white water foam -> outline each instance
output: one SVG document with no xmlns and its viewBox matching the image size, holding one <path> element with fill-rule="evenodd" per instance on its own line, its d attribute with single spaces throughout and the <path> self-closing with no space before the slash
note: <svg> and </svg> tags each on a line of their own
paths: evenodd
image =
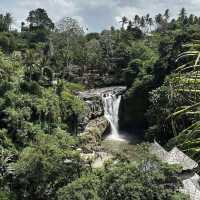
<svg viewBox="0 0 200 200">
<path fill-rule="evenodd" d="M 102 98 L 104 106 L 104 114 L 106 118 L 109 122 L 111 127 L 111 132 L 109 136 L 105 139 L 112 140 L 117 140 L 124 141 L 126 140 L 122 138 L 119 133 L 119 110 L 121 99 L 121 95 L 117 95 L 112 93 L 113 92 L 110 92 L 102 94 Z"/>
</svg>

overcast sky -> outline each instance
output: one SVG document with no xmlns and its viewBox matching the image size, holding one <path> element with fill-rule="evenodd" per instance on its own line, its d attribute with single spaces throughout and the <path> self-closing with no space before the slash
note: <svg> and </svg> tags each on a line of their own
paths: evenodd
<svg viewBox="0 0 200 200">
<path fill-rule="evenodd" d="M 143 15 L 149 13 L 153 16 L 159 12 L 163 13 L 168 7 L 171 12 L 171 16 L 176 16 L 179 11 L 182 7 L 186 8 L 188 14 L 192 13 L 200 16 L 200 0 L 0 0 L 0 9 L 1 13 L 5 13 L 7 11 L 11 12 L 15 20 L 15 25 L 19 27 L 20 23 L 25 20 L 30 10 L 38 8 L 42 8 L 46 9 L 49 15 L 53 20 L 55 22 L 65 16 L 73 17 L 79 20 L 83 27 L 88 28 L 90 32 L 93 31 L 100 31 L 103 29 L 108 28 L 112 25 L 117 26 L 119 25 L 120 18 L 123 16 L 127 16 L 130 18 L 136 14 Z"/>
</svg>

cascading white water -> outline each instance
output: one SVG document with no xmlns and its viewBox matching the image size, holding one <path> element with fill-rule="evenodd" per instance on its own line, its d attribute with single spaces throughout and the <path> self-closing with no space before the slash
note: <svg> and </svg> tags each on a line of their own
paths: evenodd
<svg viewBox="0 0 200 200">
<path fill-rule="evenodd" d="M 110 93 L 104 93 L 102 96 L 104 107 L 104 114 L 107 119 L 110 123 L 111 129 L 111 133 L 108 137 L 107 139 L 120 140 L 122 140 L 119 133 L 119 123 L 118 125 L 119 119 L 119 108 L 121 100 L 121 95 L 117 95 L 109 92 Z"/>
</svg>

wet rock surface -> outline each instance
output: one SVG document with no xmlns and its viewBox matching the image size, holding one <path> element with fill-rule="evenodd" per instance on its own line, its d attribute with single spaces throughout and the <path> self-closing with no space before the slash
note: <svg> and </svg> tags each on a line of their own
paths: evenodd
<svg viewBox="0 0 200 200">
<path fill-rule="evenodd" d="M 122 94 L 126 91 L 126 87 L 109 87 L 96 89 L 92 89 L 84 92 L 80 92 L 78 95 L 81 99 L 85 101 L 86 105 L 86 111 L 84 115 L 80 124 L 81 125 L 80 138 L 82 143 L 81 152 L 81 157 L 84 161 L 88 162 L 91 166 L 92 168 L 96 168 L 103 167 L 104 163 L 109 160 L 113 158 L 112 154 L 107 152 L 103 147 L 102 149 L 101 143 L 103 139 L 105 134 L 110 132 L 110 122 L 106 119 L 105 114 L 103 98 L 104 96 L 105 95 L 109 93 L 113 94 L 117 96 Z"/>
<path fill-rule="evenodd" d="M 86 99 L 94 97 L 101 97 L 101 95 L 106 93 L 111 92 L 111 93 L 120 95 L 124 93 L 126 91 L 126 87 L 124 86 L 112 86 L 114 87 L 109 87 L 101 88 L 93 89 L 86 91 L 78 93 L 80 94 L 78 95 L 84 99 Z"/>
<path fill-rule="evenodd" d="M 80 136 L 82 140 L 82 142 L 85 148 L 87 148 L 89 150 L 93 150 L 94 147 L 100 143 L 105 132 L 108 131 L 109 127 L 109 123 L 106 119 L 106 118 L 102 116 L 92 120 L 88 123 L 85 129 L 81 134 L 80 132 Z"/>
<path fill-rule="evenodd" d="M 79 121 L 79 132 L 84 132 L 85 129 L 88 125 L 91 120 L 94 120 L 103 116 L 104 116 L 104 107 L 102 99 L 102 95 L 103 95 L 106 93 L 111 92 L 115 94 L 120 95 L 125 92 L 126 88 L 126 87 L 121 86 L 119 87 L 109 87 L 96 89 L 92 89 L 87 91 L 81 92 L 77 95 L 86 102 L 86 110 L 84 114 Z M 98 123 L 97 126 L 98 128 Z"/>
</svg>

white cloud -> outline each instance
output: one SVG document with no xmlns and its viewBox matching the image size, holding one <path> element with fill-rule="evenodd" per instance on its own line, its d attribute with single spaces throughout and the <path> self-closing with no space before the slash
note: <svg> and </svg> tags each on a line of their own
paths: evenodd
<svg viewBox="0 0 200 200">
<path fill-rule="evenodd" d="M 132 18 L 135 14 L 144 15 L 149 13 L 153 16 L 159 12 L 163 13 L 165 9 L 169 8 L 171 11 L 171 15 L 175 16 L 182 7 L 185 7 L 188 11 L 188 13 L 193 13 L 200 16 L 200 0 L 140 0 L 2 0 L 0 11 L 2 12 L 8 11 L 12 13 L 16 20 L 16 25 L 17 23 L 19 27 L 20 22 L 25 20 L 27 16 L 29 11 L 35 9 L 39 7 L 46 9 L 49 15 L 53 20 L 55 22 L 65 16 L 73 17 L 79 20 L 79 22 L 83 24 L 84 27 L 88 27 L 90 31 L 99 31 L 105 28 L 107 28 L 113 25 L 118 25 L 119 20 L 122 16 L 126 16 Z"/>
</svg>

